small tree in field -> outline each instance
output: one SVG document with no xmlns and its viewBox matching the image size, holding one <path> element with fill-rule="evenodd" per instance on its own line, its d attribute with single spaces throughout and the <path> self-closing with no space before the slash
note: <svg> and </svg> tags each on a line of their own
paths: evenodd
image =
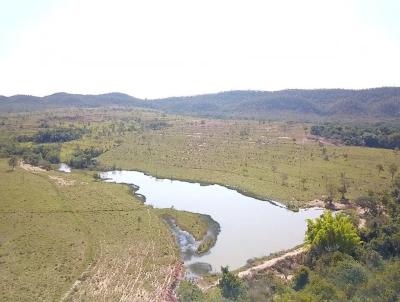
<svg viewBox="0 0 400 302">
<path fill-rule="evenodd" d="M 338 191 L 341 195 L 341 202 L 346 201 L 346 199 L 345 195 L 348 191 L 348 181 L 347 181 L 345 173 L 341 173 L 340 180 L 340 185 L 338 189 Z"/>
<path fill-rule="evenodd" d="M 327 194 L 323 200 L 326 208 L 332 208 L 333 206 L 333 202 L 337 192 L 336 193 L 336 188 L 332 183 L 328 183 L 326 189 L 326 194 Z"/>
<path fill-rule="evenodd" d="M 394 176 L 397 172 L 398 170 L 398 166 L 395 164 L 393 163 L 389 165 L 389 171 L 391 175 L 392 181 L 393 181 Z"/>
<path fill-rule="evenodd" d="M 305 237 L 305 242 L 308 244 L 319 253 L 339 251 L 345 253 L 352 254 L 361 242 L 360 238 L 355 227 L 351 222 L 347 215 L 340 213 L 334 216 L 330 211 L 326 211 L 322 216 L 314 220 L 307 219 L 307 229 Z"/>
<path fill-rule="evenodd" d="M 8 164 L 12 169 L 12 171 L 14 171 L 16 166 L 17 166 L 18 162 L 18 161 L 17 157 L 13 156 L 9 159 Z"/>
<path fill-rule="evenodd" d="M 305 185 L 307 181 L 307 178 L 303 177 L 302 177 L 300 181 L 301 181 L 302 186 L 302 190 L 305 191 Z"/>
<path fill-rule="evenodd" d="M 382 164 L 377 164 L 376 167 L 378 170 L 378 175 L 380 175 L 380 173 L 384 171 L 384 168 Z"/>
</svg>

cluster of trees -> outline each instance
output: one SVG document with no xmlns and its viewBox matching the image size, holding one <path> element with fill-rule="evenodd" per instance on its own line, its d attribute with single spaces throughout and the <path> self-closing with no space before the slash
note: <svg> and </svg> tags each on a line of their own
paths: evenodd
<svg viewBox="0 0 400 302">
<path fill-rule="evenodd" d="M 382 148 L 388 148 L 392 149 L 396 148 L 400 148 L 400 127 L 390 126 L 361 127 L 349 126 L 345 126 L 333 123 L 328 123 L 321 125 L 315 125 L 311 127 L 311 134 L 320 136 L 340 141 L 345 144 L 348 145 L 364 146 Z"/>
<path fill-rule="evenodd" d="M 393 190 L 389 193 L 376 194 L 372 192 L 357 199 L 354 203 L 364 209 L 366 221 L 364 227 L 359 230 L 355 227 L 358 223 L 356 216 L 341 214 L 332 215 L 327 213 L 314 221 L 309 221 L 306 236 L 306 241 L 310 246 L 310 251 L 307 255 L 303 267 L 298 270 L 292 282 L 292 290 L 275 291 L 278 295 L 278 301 L 399 301 L 400 297 L 400 176 L 396 176 L 393 183 Z"/>
<path fill-rule="evenodd" d="M 60 143 L 78 139 L 80 139 L 85 132 L 85 129 L 79 128 L 55 128 L 53 129 L 48 129 L 42 130 L 32 135 L 20 135 L 15 139 L 19 142 L 25 142 L 46 143 Z"/>
<path fill-rule="evenodd" d="M 231 301 L 248 301 L 248 294 L 247 289 L 244 282 L 235 274 L 229 271 L 228 267 L 221 267 L 221 277 L 219 281 L 217 291 L 211 292 L 206 293 L 199 289 L 199 287 L 190 281 L 182 281 L 178 290 L 178 296 L 180 302 L 194 302 L 196 301 L 201 302 L 208 301 L 206 302 Z"/>
<path fill-rule="evenodd" d="M 0 152 L 2 156 L 13 158 L 12 162 L 14 163 L 18 161 L 18 158 L 20 158 L 26 163 L 36 166 L 40 166 L 49 169 L 52 164 L 56 164 L 60 163 L 60 154 L 61 146 L 60 144 L 42 145 L 24 146 L 19 144 L 13 143 L 7 143 L 0 146 Z M 14 170 L 15 164 L 11 165 L 10 165 Z"/>
<path fill-rule="evenodd" d="M 103 153 L 103 150 L 96 148 L 92 146 L 92 147 L 83 150 L 79 148 L 76 149 L 72 155 L 72 156 L 68 164 L 73 168 L 81 169 L 84 168 L 93 168 L 96 166 L 97 162 L 95 158 L 99 156 L 99 155 Z"/>
<path fill-rule="evenodd" d="M 145 125 L 146 128 L 153 130 L 160 130 L 164 128 L 170 127 L 171 125 L 164 121 L 154 120 L 156 121 L 152 121 L 146 124 Z"/>
</svg>

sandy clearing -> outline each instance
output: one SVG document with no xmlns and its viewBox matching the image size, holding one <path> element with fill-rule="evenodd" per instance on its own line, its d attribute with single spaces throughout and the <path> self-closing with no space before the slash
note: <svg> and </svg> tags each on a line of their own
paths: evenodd
<svg viewBox="0 0 400 302">
<path fill-rule="evenodd" d="M 22 160 L 19 165 L 21 168 L 27 171 L 35 173 L 40 172 L 46 172 L 46 170 L 36 166 L 33 166 L 29 164 L 25 163 Z"/>
</svg>

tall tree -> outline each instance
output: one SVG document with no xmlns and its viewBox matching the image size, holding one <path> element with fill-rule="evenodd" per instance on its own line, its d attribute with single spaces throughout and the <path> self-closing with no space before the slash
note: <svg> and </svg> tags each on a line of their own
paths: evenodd
<svg viewBox="0 0 400 302">
<path fill-rule="evenodd" d="M 392 182 L 393 180 L 393 179 L 398 170 L 398 166 L 394 163 L 393 163 L 389 165 L 389 173 L 391 174 Z"/>
<path fill-rule="evenodd" d="M 219 282 L 219 288 L 221 289 L 222 295 L 226 298 L 236 301 L 243 297 L 245 294 L 245 288 L 243 283 L 238 276 L 229 271 L 228 267 L 227 266 L 225 267 L 221 267 L 222 276 Z"/>
<path fill-rule="evenodd" d="M 376 167 L 378 170 L 378 175 L 385 170 L 384 169 L 384 168 L 382 164 L 377 164 Z"/>
<path fill-rule="evenodd" d="M 16 156 L 12 156 L 8 161 L 8 164 L 12 169 L 14 172 L 16 165 L 17 167 L 18 161 L 18 160 Z"/>
</svg>

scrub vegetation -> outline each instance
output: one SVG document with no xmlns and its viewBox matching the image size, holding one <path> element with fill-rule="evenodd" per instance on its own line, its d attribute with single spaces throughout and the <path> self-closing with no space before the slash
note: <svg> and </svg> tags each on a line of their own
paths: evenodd
<svg viewBox="0 0 400 302">
<path fill-rule="evenodd" d="M 400 227 L 400 175 L 395 180 L 392 187 L 388 192 L 380 194 L 370 192 L 363 198 L 374 202 L 363 203 L 363 218 L 367 221 L 362 227 L 347 214 L 339 213 L 334 216 L 327 212 L 315 221 L 309 221 L 305 239 L 307 246 L 302 255 L 294 260 L 287 257 L 272 268 L 252 271 L 241 278 L 231 272 L 226 268 L 222 268 L 219 281 L 203 292 L 195 283 L 183 282 L 178 291 L 179 301 L 285 301 L 289 302 L 302 301 L 380 301 L 384 302 L 399 301 L 400 297 L 400 247 L 399 243 Z"/>
<path fill-rule="evenodd" d="M 171 289 L 176 278 L 181 272 L 181 264 L 174 238 L 164 223 L 159 213 L 132 196 L 131 191 L 127 186 L 105 183 L 94 179 L 91 172 L 76 172 L 68 173 L 26 170 L 17 166 L 13 172 L 3 158 L 0 162 L 0 190 L 1 194 L 0 213 L 0 271 L 0 301 L 55 301 L 65 297 L 65 301 L 100 300 L 118 300 L 122 298 L 130 300 L 151 301 L 164 299 Z M 193 214 L 168 210 L 181 221 L 201 221 Z M 187 227 L 190 232 L 201 234 L 196 225 L 187 223 Z"/>
<path fill-rule="evenodd" d="M 345 300 L 364 301 L 366 297 L 374 297 L 371 301 L 395 301 L 398 297 L 398 233 L 398 167 L 400 155 L 397 150 L 338 145 L 325 138 L 309 134 L 312 124 L 301 122 L 258 120 L 228 120 L 169 115 L 157 111 L 131 108 L 103 108 L 69 109 L 24 113 L 0 114 L 0 301 L 36 301 L 40 300 L 89 301 L 106 300 L 169 301 L 174 299 L 174 291 L 183 269 L 175 239 L 163 219 L 171 216 L 178 226 L 194 235 L 196 239 L 205 239 L 211 222 L 202 215 L 167 209 L 154 209 L 132 194 L 129 186 L 100 182 L 97 174 L 103 170 L 118 169 L 139 170 L 161 178 L 169 178 L 205 183 L 217 183 L 258 198 L 278 200 L 293 208 L 314 205 L 313 200 L 322 199 L 328 206 L 340 203 L 354 207 L 353 216 L 332 216 L 324 222 L 311 223 L 307 241 L 311 247 L 302 268 L 289 269 L 280 274 L 263 272 L 240 279 L 226 267 L 222 272 L 218 285 L 204 291 L 189 281 L 182 282 L 177 294 L 182 301 L 255 301 L 272 299 L 286 301 L 341 301 Z M 326 241 L 322 234 L 310 236 L 322 224 L 330 239 L 332 229 L 336 237 L 343 239 L 344 246 L 353 241 L 351 248 L 330 250 L 337 242 Z M 54 171 L 61 161 L 74 167 L 72 174 Z M 206 252 L 216 241 L 206 239 L 198 252 Z M 355 230 L 359 216 L 364 218 L 364 230 Z"/>
<path fill-rule="evenodd" d="M 166 115 L 158 112 L 116 108 L 114 109 L 74 109 L 41 113 L 11 114 L 1 117 L 1 127 L 3 140 L 0 136 L 0 152 L 8 156 L 17 155 L 34 164 L 52 162 L 63 161 L 77 168 L 140 170 L 159 177 L 225 185 L 261 199 L 271 199 L 280 201 L 294 207 L 305 206 L 309 201 L 332 195 L 332 199 L 336 200 L 342 197 L 341 189 L 346 182 L 345 198 L 356 198 L 368 190 L 382 190 L 390 186 L 392 176 L 390 167 L 400 162 L 400 152 L 393 150 L 334 145 L 324 139 L 309 135 L 311 124 L 295 122 L 284 122 L 204 119 Z M 83 129 L 84 135 L 79 139 L 64 142 L 59 146 L 53 143 L 45 144 L 47 148 L 61 148 L 51 162 L 44 154 L 37 151 L 41 144 L 29 142 L 19 144 L 16 138 L 24 134 L 32 135 L 41 131 L 45 119 L 47 127 L 56 127 L 62 129 Z"/>
</svg>

